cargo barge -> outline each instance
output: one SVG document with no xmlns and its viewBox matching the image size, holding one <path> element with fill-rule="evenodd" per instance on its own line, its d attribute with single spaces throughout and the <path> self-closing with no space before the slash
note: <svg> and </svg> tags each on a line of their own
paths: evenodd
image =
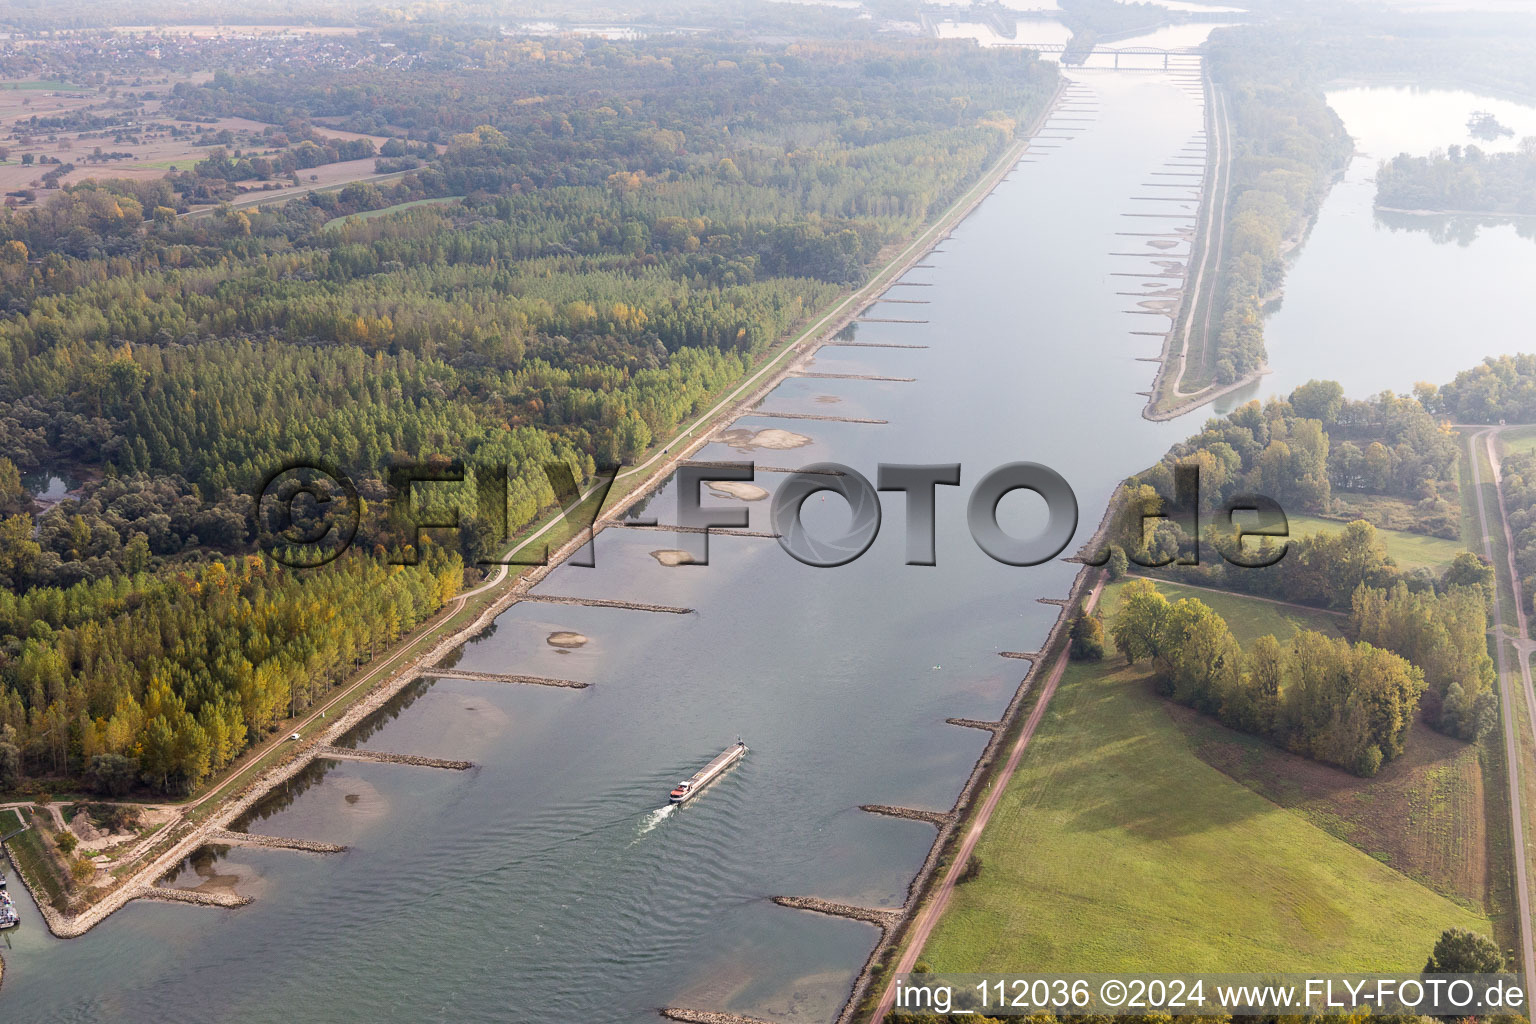
<svg viewBox="0 0 1536 1024">
<path fill-rule="evenodd" d="M 682 803 L 690 799 L 722 774 L 746 754 L 748 747 L 739 739 L 733 745 L 718 755 L 690 778 L 680 783 L 669 795 L 670 802 L 674 804 Z"/>
</svg>

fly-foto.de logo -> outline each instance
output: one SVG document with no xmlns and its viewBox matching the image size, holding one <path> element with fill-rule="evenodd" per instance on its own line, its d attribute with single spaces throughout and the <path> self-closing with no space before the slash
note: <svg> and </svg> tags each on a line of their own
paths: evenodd
<svg viewBox="0 0 1536 1024">
<path fill-rule="evenodd" d="M 849 564 L 867 553 L 882 529 L 881 491 L 904 494 L 906 565 L 936 565 L 937 488 L 962 486 L 962 464 L 879 463 L 874 481 L 850 466 L 824 461 L 784 473 L 767 510 L 771 535 L 790 556 L 809 566 L 828 568 Z M 406 539 L 392 561 L 413 563 L 425 532 L 464 530 L 467 518 L 492 533 L 485 547 L 497 553 L 474 559 L 481 565 L 547 566 L 551 556 L 548 543 L 509 546 L 518 529 L 507 466 L 441 460 L 393 466 L 388 472 L 385 504 L 396 535 Z M 997 562 L 1020 567 L 1040 565 L 1061 555 L 1078 531 L 1079 505 L 1073 489 L 1061 474 L 1039 462 L 1010 462 L 985 472 L 970 490 L 965 515 L 966 528 L 977 547 Z M 264 479 L 254 503 L 258 544 L 275 560 L 293 567 L 316 567 L 337 558 L 358 538 L 368 504 L 351 478 L 332 463 L 312 461 L 287 464 Z M 1102 566 L 1118 545 L 1130 561 L 1145 567 L 1199 564 L 1202 520 L 1198 467 L 1180 466 L 1175 469 L 1175 496 L 1127 499 L 1112 520 L 1114 527 L 1084 562 Z M 749 506 L 706 504 L 702 493 L 711 485 L 756 481 L 757 469 L 751 461 L 681 463 L 675 471 L 676 512 L 671 524 L 662 524 L 655 515 L 625 517 L 624 524 L 664 529 L 668 525 L 701 540 L 683 565 L 707 565 L 711 531 L 750 531 L 755 526 Z M 1258 494 L 1237 494 L 1213 510 L 1220 528 L 1215 548 L 1232 565 L 1251 569 L 1272 566 L 1286 554 L 1286 544 L 1245 547 L 1244 538 L 1288 538 L 1286 515 L 1275 501 Z M 568 462 L 552 462 L 543 467 L 544 481 L 564 515 L 574 517 L 590 542 L 617 472 L 615 467 L 598 467 L 584 489 Z M 1027 537 L 1012 534 L 1000 523 L 999 508 L 1006 496 L 1029 491 L 1045 503 L 1044 525 Z M 809 530 L 802 515 L 809 499 L 840 496 L 851 512 L 847 524 L 836 531 Z M 1167 526 L 1176 527 L 1180 540 L 1175 554 L 1158 553 L 1148 538 Z M 595 550 L 590 543 L 570 564 L 595 567 Z"/>
</svg>

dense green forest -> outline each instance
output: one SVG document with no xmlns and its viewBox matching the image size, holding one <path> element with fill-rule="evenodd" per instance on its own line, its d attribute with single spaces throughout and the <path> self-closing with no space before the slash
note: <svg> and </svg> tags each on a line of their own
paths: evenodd
<svg viewBox="0 0 1536 1024">
<path fill-rule="evenodd" d="M 154 789 L 183 792 L 457 589 L 462 571 L 556 500 L 545 466 L 564 462 L 580 482 L 664 439 L 820 307 L 866 275 L 881 253 L 952 202 L 1055 91 L 1056 72 L 1030 55 L 931 42 L 760 44 L 709 38 L 623 43 L 568 38 L 478 41 L 472 62 L 455 39 L 402 68 L 224 70 L 167 101 L 180 117 L 254 116 L 321 152 L 270 159 L 216 150 L 190 170 L 158 181 L 100 181 L 67 188 L 53 201 L 0 214 L 0 513 L 0 570 L 20 611 L 0 617 L 0 721 L 25 777 L 133 776 Z M 366 513 L 350 556 L 305 573 L 247 561 L 256 534 L 251 495 L 268 474 L 295 459 L 337 464 L 357 482 Z M 414 567 L 392 566 L 416 533 L 389 512 L 389 468 L 431 458 L 507 468 L 507 523 L 478 521 L 474 469 L 458 491 L 464 526 Z M 177 215 L 246 176 L 281 176 L 329 155 L 318 121 L 389 138 L 380 157 L 414 162 L 407 174 L 256 208 Z M 77 496 L 38 511 L 19 481 L 37 472 L 65 472 L 86 481 Z M 445 200 L 367 219 L 343 218 L 421 199 Z M 326 595 L 369 593 L 366 603 Z"/>
<path fill-rule="evenodd" d="M 1404 153 L 1382 163 L 1377 172 L 1377 206 L 1393 209 L 1529 215 L 1536 214 L 1536 138 L 1523 139 L 1517 152 L 1487 154 L 1475 145 L 1449 147 L 1445 152 L 1419 158 Z"/>
<path fill-rule="evenodd" d="M 307 707 L 332 684 L 439 608 L 462 584 L 463 566 L 457 555 L 436 549 L 416 566 L 390 566 L 365 555 L 345 556 L 323 572 L 290 571 L 258 556 L 208 562 L 194 571 L 116 576 L 68 587 L 0 594 L 0 630 L 7 647 L 6 688 L 0 695 L 0 742 L 17 747 L 23 769 L 61 777 L 79 772 L 99 791 L 121 795 L 137 778 L 164 792 L 186 792 L 229 762 L 277 722 Z"/>
<path fill-rule="evenodd" d="M 1494 424 L 1505 420 L 1513 422 L 1536 422 L 1536 354 L 1489 356 L 1480 365 L 1459 373 L 1452 382 L 1426 391 L 1425 396 L 1430 409 L 1461 423 Z"/>
</svg>

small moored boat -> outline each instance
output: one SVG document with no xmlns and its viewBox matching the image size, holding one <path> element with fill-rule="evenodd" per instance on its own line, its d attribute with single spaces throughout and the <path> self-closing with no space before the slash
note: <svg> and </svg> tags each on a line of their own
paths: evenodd
<svg viewBox="0 0 1536 1024">
<path fill-rule="evenodd" d="M 19 924 L 20 918 L 8 892 L 5 876 L 0 875 L 0 930 L 12 928 Z"/>
<path fill-rule="evenodd" d="M 669 799 L 673 804 L 681 803 L 691 798 L 744 756 L 748 748 L 739 738 L 733 745 L 718 755 L 690 778 L 682 782 L 670 792 Z"/>
</svg>

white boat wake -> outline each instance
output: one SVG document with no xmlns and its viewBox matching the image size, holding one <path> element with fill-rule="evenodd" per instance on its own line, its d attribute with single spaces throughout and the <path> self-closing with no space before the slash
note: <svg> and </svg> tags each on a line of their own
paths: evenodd
<svg viewBox="0 0 1536 1024">
<path fill-rule="evenodd" d="M 656 828 L 677 809 L 678 804 L 669 804 L 650 812 L 643 821 L 637 834 L 642 836 Z"/>
</svg>

